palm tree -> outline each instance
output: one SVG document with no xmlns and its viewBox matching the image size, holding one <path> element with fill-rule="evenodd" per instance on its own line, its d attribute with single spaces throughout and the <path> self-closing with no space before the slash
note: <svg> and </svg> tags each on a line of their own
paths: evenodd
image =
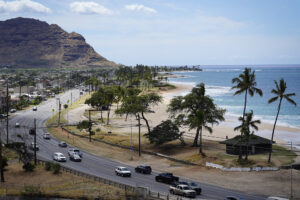
<svg viewBox="0 0 300 200">
<path fill-rule="evenodd" d="M 242 123 L 242 124 L 234 128 L 235 132 L 236 130 L 240 130 L 242 134 L 241 136 L 241 140 L 244 138 L 246 142 L 246 155 L 245 159 L 247 162 L 248 158 L 248 146 L 250 134 L 250 128 L 252 128 L 256 130 L 257 132 L 258 128 L 256 124 L 260 124 L 262 122 L 259 120 L 253 120 L 253 113 L 252 109 L 249 113 L 245 113 L 245 119 L 241 117 L 239 119 Z M 242 145 L 242 141 L 240 143 L 240 148 Z M 252 130 L 252 134 L 254 133 Z"/>
<path fill-rule="evenodd" d="M 294 93 L 290 93 L 286 94 L 286 87 L 287 89 L 286 83 L 282 77 L 280 80 L 279 86 L 278 83 L 275 79 L 274 82 L 276 86 L 276 89 L 272 89 L 271 93 L 275 94 L 275 97 L 272 98 L 268 100 L 268 102 L 269 104 L 274 102 L 279 99 L 279 103 L 277 109 L 277 113 L 274 124 L 272 132 L 271 141 L 271 146 L 268 159 L 268 163 L 270 163 L 271 159 L 272 147 L 272 143 L 274 135 L 276 125 L 280 110 L 281 106 L 282 100 L 285 99 L 290 103 L 296 106 L 297 105 L 295 101 L 290 98 L 291 97 L 297 95 Z"/>
<path fill-rule="evenodd" d="M 251 72 L 251 69 L 249 68 L 245 68 L 242 74 L 239 75 L 239 77 L 233 78 L 232 81 L 233 85 L 235 83 L 237 84 L 231 88 L 233 89 L 237 89 L 237 90 L 234 94 L 234 95 L 238 95 L 244 93 L 245 91 L 245 96 L 243 113 L 243 117 L 242 118 L 244 122 L 247 103 L 247 98 L 248 92 L 250 96 L 252 96 L 256 93 L 260 95 L 261 96 L 263 95 L 262 90 L 258 88 L 256 88 L 256 84 L 257 84 L 255 80 L 255 71 Z M 241 151 L 242 150 L 240 147 L 239 160 L 243 159 L 242 158 Z"/>
</svg>

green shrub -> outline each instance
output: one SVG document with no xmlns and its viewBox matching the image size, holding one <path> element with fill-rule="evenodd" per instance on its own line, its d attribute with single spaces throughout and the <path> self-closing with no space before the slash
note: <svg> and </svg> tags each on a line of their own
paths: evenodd
<svg viewBox="0 0 300 200">
<path fill-rule="evenodd" d="M 97 127 L 96 132 L 100 132 L 100 128 L 98 128 Z"/>
<path fill-rule="evenodd" d="M 29 162 L 25 163 L 24 162 L 23 169 L 27 172 L 31 172 L 35 169 L 35 165 Z"/>
<path fill-rule="evenodd" d="M 46 171 L 50 171 L 52 169 L 53 165 L 51 162 L 47 161 L 45 164 L 45 169 Z"/>
<path fill-rule="evenodd" d="M 52 166 L 53 170 L 53 174 L 59 174 L 61 169 L 61 167 L 59 163 L 56 163 Z"/>
</svg>

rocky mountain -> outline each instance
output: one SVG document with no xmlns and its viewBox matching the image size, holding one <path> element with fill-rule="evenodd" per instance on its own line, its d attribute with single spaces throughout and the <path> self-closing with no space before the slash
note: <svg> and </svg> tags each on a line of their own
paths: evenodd
<svg viewBox="0 0 300 200">
<path fill-rule="evenodd" d="M 75 32 L 69 33 L 65 31 L 56 24 L 49 25 L 48 23 L 34 19 L 26 18 L 15 18 L 4 21 L 0 21 L 0 66 L 6 66 L 20 68 L 39 68 L 54 67 L 52 68 L 61 67 L 116 67 L 117 65 L 98 54 L 89 44 L 87 44 L 83 36 Z"/>
</svg>

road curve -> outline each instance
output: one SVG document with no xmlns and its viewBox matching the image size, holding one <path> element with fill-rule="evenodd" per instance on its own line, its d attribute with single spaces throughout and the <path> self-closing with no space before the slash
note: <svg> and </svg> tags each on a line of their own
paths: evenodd
<svg viewBox="0 0 300 200">
<path fill-rule="evenodd" d="M 67 148 L 60 148 L 58 145 L 59 141 L 55 138 L 52 137 L 51 140 L 44 140 L 42 136 L 47 132 L 47 128 L 45 127 L 45 123 L 53 114 L 52 109 L 58 110 L 58 99 L 59 97 L 62 105 L 65 105 L 72 95 L 72 102 L 79 98 L 79 89 L 73 89 L 62 94 L 53 99 L 50 99 L 38 106 L 38 110 L 36 111 L 29 110 L 18 112 L 13 116 L 10 117 L 9 124 L 9 141 L 21 141 L 20 137 L 16 137 L 20 134 L 28 146 L 33 140 L 33 136 L 29 135 L 29 129 L 33 127 L 35 117 L 37 120 L 37 143 L 41 149 L 37 152 L 39 158 L 46 160 L 52 160 L 52 156 L 54 152 L 62 152 L 67 157 Z M 155 177 L 158 172 L 154 172 L 150 175 L 139 174 L 134 172 L 134 167 L 130 166 L 126 166 L 132 171 L 132 178 L 125 178 L 116 176 L 114 171 L 115 167 L 120 165 L 124 166 L 124 164 L 83 151 L 83 158 L 82 162 L 73 162 L 68 159 L 66 163 L 61 163 L 61 165 L 86 173 L 133 186 L 141 186 L 148 187 L 151 191 L 163 193 L 167 194 L 169 186 L 155 181 Z M 223 199 L 227 196 L 238 196 L 248 200 L 263 200 L 265 197 L 248 194 L 245 192 L 236 191 L 200 182 L 198 182 L 202 190 L 202 194 L 198 196 L 199 198 L 212 199 Z M 7 141 L 4 121 L 1 126 L 2 130 L 2 141 Z M 14 128 L 16 122 L 20 123 L 20 128 Z M 186 178 L 182 177 L 182 179 L 187 180 Z"/>
</svg>

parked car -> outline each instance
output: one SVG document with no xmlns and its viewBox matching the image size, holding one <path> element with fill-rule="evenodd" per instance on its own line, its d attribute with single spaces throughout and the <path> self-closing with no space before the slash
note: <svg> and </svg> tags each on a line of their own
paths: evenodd
<svg viewBox="0 0 300 200">
<path fill-rule="evenodd" d="M 11 109 L 10 112 L 12 113 L 14 113 L 18 110 L 14 109 Z"/>
<path fill-rule="evenodd" d="M 147 174 L 151 174 L 152 170 L 151 166 L 144 165 L 140 165 L 135 168 L 135 172 L 140 173 Z"/>
<path fill-rule="evenodd" d="M 0 119 L 6 118 L 7 116 L 7 114 L 0 114 Z"/>
<path fill-rule="evenodd" d="M 82 158 L 76 153 L 74 152 L 70 154 L 69 155 L 70 160 L 77 162 L 81 162 L 82 160 Z"/>
<path fill-rule="evenodd" d="M 15 123 L 15 127 L 18 128 L 20 127 L 20 125 L 17 121 L 17 123 Z"/>
<path fill-rule="evenodd" d="M 278 197 L 274 196 L 271 196 L 266 199 L 267 200 L 289 200 L 286 198 Z"/>
<path fill-rule="evenodd" d="M 124 176 L 130 177 L 131 176 L 131 172 L 128 168 L 120 166 L 116 168 L 115 171 L 116 175 L 126 177 Z"/>
<path fill-rule="evenodd" d="M 37 111 L 37 107 L 35 105 L 32 110 L 35 111 Z"/>
<path fill-rule="evenodd" d="M 202 190 L 197 183 L 193 182 L 181 181 L 177 182 L 174 182 L 173 186 L 181 185 L 185 185 L 189 186 L 192 190 L 196 191 L 196 194 L 199 195 L 201 194 Z"/>
<path fill-rule="evenodd" d="M 60 141 L 58 145 L 61 147 L 67 147 L 67 143 L 63 141 L 61 141 L 61 143 Z"/>
<path fill-rule="evenodd" d="M 224 199 L 227 200 L 245 200 L 243 198 L 235 196 L 228 196 Z"/>
<path fill-rule="evenodd" d="M 173 176 L 173 174 L 171 173 L 162 173 L 158 174 L 155 178 L 155 179 L 157 182 L 161 182 L 165 183 L 170 184 L 174 182 L 178 182 L 179 181 L 179 177 Z"/>
<path fill-rule="evenodd" d="M 82 153 L 79 149 L 75 148 L 72 148 L 68 150 L 68 153 L 69 157 L 72 153 L 76 153 L 81 157 L 82 157 Z"/>
<path fill-rule="evenodd" d="M 63 153 L 57 152 L 56 151 L 53 155 L 53 160 L 60 162 L 66 162 L 66 158 Z"/>
<path fill-rule="evenodd" d="M 196 197 L 196 192 L 189 187 L 190 186 L 180 184 L 176 186 L 170 186 L 169 190 L 171 194 L 180 195 L 185 197 L 194 198 Z"/>
<path fill-rule="evenodd" d="M 50 134 L 48 133 L 44 133 L 43 136 L 43 138 L 49 140 L 50 138 Z"/>
<path fill-rule="evenodd" d="M 39 146 L 33 142 L 32 142 L 30 147 L 31 147 L 32 150 L 34 150 L 38 151 L 39 150 Z"/>
</svg>

